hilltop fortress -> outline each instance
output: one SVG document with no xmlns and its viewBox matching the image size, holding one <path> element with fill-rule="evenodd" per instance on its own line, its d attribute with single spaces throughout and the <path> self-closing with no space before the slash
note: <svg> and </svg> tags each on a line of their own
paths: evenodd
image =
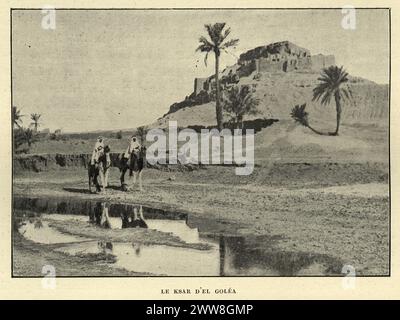
<svg viewBox="0 0 400 320">
<path fill-rule="evenodd" d="M 290 112 L 294 105 L 301 103 L 306 103 L 308 112 L 313 114 L 313 119 L 325 119 L 331 121 L 335 121 L 335 111 L 326 112 L 326 108 L 321 108 L 320 102 L 313 100 L 313 89 L 319 83 L 318 79 L 321 69 L 335 64 L 335 57 L 331 55 L 311 55 L 309 50 L 299 47 L 289 41 L 285 41 L 258 47 L 241 54 L 235 64 L 224 69 L 220 74 L 220 85 L 223 90 L 234 85 L 245 85 L 250 86 L 255 98 L 260 100 L 257 118 L 268 119 L 290 119 Z M 204 78 L 196 78 L 194 82 L 194 90 L 184 100 L 172 104 L 167 114 L 157 120 L 157 126 L 165 126 L 168 121 L 178 121 L 181 127 L 200 124 L 210 126 L 215 124 L 215 76 Z M 352 99 L 346 103 L 342 116 L 345 121 L 366 122 L 387 121 L 389 92 L 388 84 L 378 84 L 369 80 L 349 75 L 348 86 L 352 93 Z M 254 119 L 255 116 L 247 119 Z"/>
<path fill-rule="evenodd" d="M 238 82 L 241 77 L 245 77 L 256 71 L 256 73 L 271 72 L 280 72 L 303 71 L 318 72 L 323 68 L 331 65 L 335 65 L 335 57 L 332 55 L 311 55 L 309 50 L 300 47 L 288 41 L 274 43 L 264 46 L 259 46 L 240 55 L 237 64 L 226 68 L 221 74 L 221 85 Z M 210 92 L 215 84 L 214 75 L 207 78 L 195 78 L 194 85 L 194 94 L 198 95 L 203 91 Z"/>
<path fill-rule="evenodd" d="M 253 65 L 252 69 L 258 72 L 275 72 L 280 71 L 287 72 L 297 70 L 307 70 L 320 71 L 321 68 L 335 64 L 335 59 L 333 55 L 324 56 L 322 54 L 311 56 L 310 51 L 300 47 L 288 41 L 269 44 L 270 45 L 258 47 L 240 55 L 238 63 L 241 65 Z"/>
<path fill-rule="evenodd" d="M 220 84 L 222 88 L 236 84 L 243 78 L 248 77 L 253 73 L 255 79 L 263 74 L 278 75 L 288 75 L 292 73 L 309 73 L 307 74 L 319 73 L 321 69 L 335 64 L 335 57 L 332 55 L 321 55 L 323 54 L 311 55 L 309 50 L 300 47 L 288 41 L 283 41 L 274 43 L 264 46 L 260 46 L 241 54 L 236 64 L 225 68 L 220 74 Z M 195 78 L 193 92 L 182 101 L 172 104 L 167 114 L 175 112 L 183 108 L 188 107 L 205 104 L 213 100 L 213 90 L 215 90 L 215 74 L 205 78 Z"/>
</svg>

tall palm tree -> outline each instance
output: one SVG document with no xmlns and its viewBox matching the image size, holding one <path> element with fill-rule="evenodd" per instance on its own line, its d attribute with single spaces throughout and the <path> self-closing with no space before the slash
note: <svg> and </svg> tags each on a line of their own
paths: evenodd
<svg viewBox="0 0 400 320">
<path fill-rule="evenodd" d="M 32 113 L 30 116 L 32 121 L 31 126 L 33 126 L 35 131 L 36 132 L 37 132 L 39 125 L 40 127 L 39 120 L 41 116 L 41 114 Z"/>
<path fill-rule="evenodd" d="M 233 121 L 236 128 L 242 128 L 244 116 L 249 115 L 256 115 L 258 112 L 257 107 L 259 103 L 259 100 L 254 98 L 248 86 L 243 86 L 239 88 L 239 86 L 233 86 L 231 89 L 227 90 L 225 98 L 223 107 L 228 113 L 232 115 Z"/>
<path fill-rule="evenodd" d="M 337 123 L 335 132 L 331 132 L 328 134 L 335 136 L 339 135 L 339 129 L 341 117 L 342 107 L 342 100 L 350 99 L 352 93 L 342 84 L 348 82 L 348 73 L 341 67 L 332 66 L 323 69 L 321 75 L 318 79 L 320 82 L 313 90 L 313 101 L 317 101 L 321 99 L 321 105 L 328 105 L 330 102 L 332 97 L 334 97 L 336 105 L 336 117 Z"/>
<path fill-rule="evenodd" d="M 14 106 L 12 106 L 12 116 L 13 126 L 14 124 L 17 128 L 21 128 L 22 123 L 22 119 L 23 115 L 20 114 L 20 110 L 18 110 L 18 108 Z"/>
<path fill-rule="evenodd" d="M 204 52 L 206 53 L 204 61 L 206 66 L 207 64 L 208 53 L 213 52 L 215 55 L 215 73 L 216 95 L 216 114 L 218 129 L 221 130 L 223 129 L 223 119 L 222 110 L 220 102 L 219 70 L 219 59 L 222 51 L 226 51 L 227 48 L 237 45 L 240 39 L 234 39 L 224 42 L 231 32 L 231 28 L 224 29 L 226 23 L 217 23 L 213 24 L 206 24 L 205 27 L 206 30 L 210 39 L 208 39 L 202 35 L 199 39 L 200 44 L 196 51 Z"/>
</svg>

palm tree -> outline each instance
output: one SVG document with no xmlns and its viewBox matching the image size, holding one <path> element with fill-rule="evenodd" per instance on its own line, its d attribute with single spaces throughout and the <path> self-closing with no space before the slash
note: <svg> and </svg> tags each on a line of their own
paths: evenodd
<svg viewBox="0 0 400 320">
<path fill-rule="evenodd" d="M 223 120 L 222 109 L 220 103 L 220 97 L 219 74 L 219 59 L 222 51 L 226 51 L 227 48 L 237 45 L 240 39 L 234 39 L 224 42 L 231 32 L 230 28 L 223 30 L 226 24 L 224 23 L 217 23 L 213 24 L 206 24 L 205 28 L 209 36 L 210 40 L 203 36 L 202 35 L 199 39 L 200 44 L 196 51 L 204 52 L 206 53 L 204 61 L 207 66 L 207 60 L 209 52 L 214 52 L 215 56 L 215 73 L 216 95 L 216 114 L 218 129 L 221 130 L 223 129 Z"/>
<path fill-rule="evenodd" d="M 32 113 L 30 116 L 32 121 L 31 126 L 33 126 L 35 131 L 36 133 L 39 126 L 40 126 L 39 121 L 39 120 L 41 116 L 41 114 Z"/>
<path fill-rule="evenodd" d="M 16 152 L 19 147 L 26 143 L 26 137 L 24 129 L 20 128 L 17 128 L 13 133 L 13 137 L 14 151 Z"/>
<path fill-rule="evenodd" d="M 320 82 L 313 90 L 313 101 L 317 101 L 321 98 L 321 105 L 328 105 L 330 102 L 332 97 L 334 97 L 336 105 L 336 115 L 337 123 L 335 132 L 330 132 L 329 135 L 337 136 L 339 133 L 339 129 L 342 109 L 341 100 L 350 99 L 352 93 L 342 85 L 348 81 L 348 73 L 341 67 L 331 66 L 323 69 L 321 75 L 318 79 Z"/>
<path fill-rule="evenodd" d="M 29 128 L 27 128 L 24 133 L 25 133 L 25 141 L 27 142 L 29 147 L 31 147 L 32 143 L 34 143 L 36 142 L 38 137 L 37 136 L 35 132 Z"/>
<path fill-rule="evenodd" d="M 13 126 L 14 124 L 17 128 L 21 128 L 22 123 L 22 119 L 23 115 L 20 114 L 20 110 L 16 109 L 18 108 L 14 106 L 12 106 L 12 116 Z"/>
<path fill-rule="evenodd" d="M 141 142 L 141 144 L 143 144 L 145 140 L 147 132 L 147 130 L 145 126 L 141 126 L 137 128 L 136 133 L 139 137 Z"/>
<path fill-rule="evenodd" d="M 297 105 L 292 109 L 291 113 L 291 117 L 298 123 L 308 128 L 314 132 L 315 133 L 321 135 L 330 135 L 330 133 L 322 132 L 315 129 L 310 126 L 308 120 L 308 112 L 305 111 L 306 105 L 306 103 L 305 103 L 301 105 Z"/>
<path fill-rule="evenodd" d="M 227 90 L 225 99 L 224 100 L 224 108 L 228 113 L 232 115 L 233 122 L 236 128 L 241 128 L 243 124 L 243 119 L 245 115 L 254 115 L 258 113 L 257 107 L 259 103 L 259 100 L 253 97 L 248 86 L 243 86 L 239 88 L 238 86 L 233 86 L 231 89 Z"/>
</svg>

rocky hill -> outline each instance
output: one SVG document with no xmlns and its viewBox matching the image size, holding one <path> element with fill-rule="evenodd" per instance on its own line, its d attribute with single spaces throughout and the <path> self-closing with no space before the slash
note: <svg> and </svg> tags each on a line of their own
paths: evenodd
<svg viewBox="0 0 400 320">
<path fill-rule="evenodd" d="M 334 56 L 313 55 L 307 50 L 286 41 L 252 49 L 241 55 L 237 63 L 221 72 L 222 87 L 229 85 L 248 85 L 252 88 L 254 96 L 260 99 L 259 114 L 255 118 L 262 118 L 283 120 L 290 118 L 290 112 L 294 105 L 307 103 L 307 110 L 310 114 L 310 122 L 317 121 L 321 119 L 329 120 L 335 118 L 335 108 L 334 103 L 327 107 L 323 107 L 317 102 L 312 102 L 312 89 L 317 85 L 320 69 L 334 62 Z M 387 123 L 389 108 L 389 85 L 381 85 L 365 79 L 350 76 L 348 85 L 352 95 L 352 100 L 344 103 L 342 119 L 344 123 L 352 123 L 375 122 Z M 192 125 L 215 125 L 215 103 L 210 93 L 215 85 L 214 76 L 203 79 L 194 79 L 194 92 L 183 101 L 172 105 L 169 112 L 152 125 L 162 127 L 168 124 L 168 120 L 176 120 L 181 127 Z"/>
</svg>

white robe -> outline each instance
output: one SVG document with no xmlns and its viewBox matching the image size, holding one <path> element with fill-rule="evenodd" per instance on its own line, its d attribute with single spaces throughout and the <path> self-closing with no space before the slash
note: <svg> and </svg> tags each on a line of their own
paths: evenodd
<svg viewBox="0 0 400 320">
<path fill-rule="evenodd" d="M 97 162 L 101 152 L 99 151 L 103 150 L 104 146 L 104 143 L 102 142 L 97 141 L 94 148 L 91 159 L 91 164 L 93 165 Z"/>
<path fill-rule="evenodd" d="M 136 141 L 134 141 L 132 140 L 129 145 L 124 155 L 125 157 L 129 159 L 132 152 L 136 152 L 140 150 L 141 145 Z"/>
</svg>

